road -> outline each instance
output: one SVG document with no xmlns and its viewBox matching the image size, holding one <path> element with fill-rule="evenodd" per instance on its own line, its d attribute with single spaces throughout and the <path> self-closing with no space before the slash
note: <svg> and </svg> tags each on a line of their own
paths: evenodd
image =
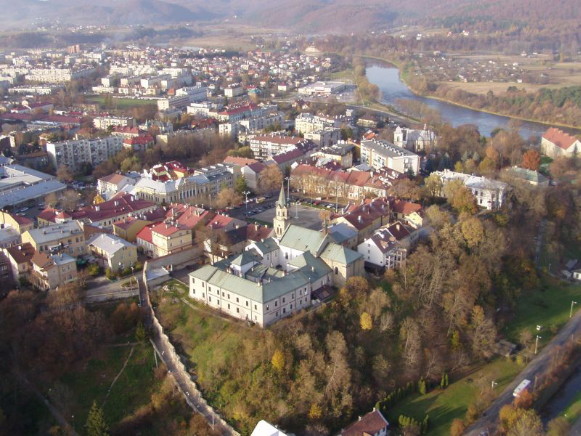
<svg viewBox="0 0 581 436">
<path fill-rule="evenodd" d="M 513 381 L 483 414 L 481 418 L 468 428 L 464 434 L 466 436 L 478 436 L 489 433 L 493 435 L 498 425 L 498 417 L 500 409 L 505 405 L 511 403 L 513 399 L 512 393 L 522 380 L 528 379 L 535 382 L 535 378 L 546 370 L 554 356 L 555 348 L 564 344 L 569 338 L 574 337 L 579 338 L 581 333 L 581 311 L 578 311 L 573 317 L 545 347 Z"/>
<path fill-rule="evenodd" d="M 132 277 L 112 282 L 105 277 L 99 277 L 88 281 L 88 289 L 86 290 L 85 297 L 86 302 L 90 303 L 94 303 L 132 297 L 138 295 L 138 289 L 134 287 L 130 288 L 123 288 L 121 284 L 132 281 L 134 284 L 135 282 Z"/>
</svg>

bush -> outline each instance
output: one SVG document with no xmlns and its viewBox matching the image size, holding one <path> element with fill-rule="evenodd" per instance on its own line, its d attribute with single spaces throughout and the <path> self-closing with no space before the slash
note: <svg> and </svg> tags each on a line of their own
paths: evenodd
<svg viewBox="0 0 581 436">
<path fill-rule="evenodd" d="M 96 263 L 92 263 L 87 267 L 87 271 L 90 276 L 94 277 L 98 276 L 101 272 L 101 270 L 100 266 Z"/>
</svg>

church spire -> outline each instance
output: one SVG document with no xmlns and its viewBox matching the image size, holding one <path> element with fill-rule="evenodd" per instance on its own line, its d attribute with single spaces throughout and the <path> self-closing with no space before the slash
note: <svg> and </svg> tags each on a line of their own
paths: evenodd
<svg viewBox="0 0 581 436">
<path fill-rule="evenodd" d="M 284 183 L 283 181 L 277 204 L 281 206 L 281 207 L 285 207 L 287 206 L 287 202 L 285 192 Z"/>
</svg>

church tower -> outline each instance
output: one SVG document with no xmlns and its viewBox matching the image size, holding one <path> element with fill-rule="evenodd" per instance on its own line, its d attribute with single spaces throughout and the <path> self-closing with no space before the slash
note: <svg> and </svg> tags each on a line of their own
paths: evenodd
<svg viewBox="0 0 581 436">
<path fill-rule="evenodd" d="M 278 200 L 275 205 L 276 213 L 273 222 L 275 237 L 280 240 L 285 231 L 288 226 L 289 222 L 289 206 L 285 194 L 284 184 L 283 182 L 281 189 Z"/>
</svg>

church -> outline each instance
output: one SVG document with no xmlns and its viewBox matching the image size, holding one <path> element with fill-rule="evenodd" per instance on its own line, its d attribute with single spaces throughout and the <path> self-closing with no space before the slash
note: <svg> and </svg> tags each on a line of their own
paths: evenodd
<svg viewBox="0 0 581 436">
<path fill-rule="evenodd" d="M 337 244 L 324 232 L 312 230 L 290 223 L 290 206 L 286 198 L 283 185 L 276 206 L 276 210 L 271 237 L 248 245 L 243 253 L 223 260 L 211 265 L 207 265 L 189 274 L 189 296 L 236 318 L 251 321 L 264 327 L 311 305 L 312 293 L 325 286 L 339 287 L 344 285 L 347 279 L 364 273 L 363 267 L 364 263 L 362 255 L 355 251 Z"/>
</svg>

